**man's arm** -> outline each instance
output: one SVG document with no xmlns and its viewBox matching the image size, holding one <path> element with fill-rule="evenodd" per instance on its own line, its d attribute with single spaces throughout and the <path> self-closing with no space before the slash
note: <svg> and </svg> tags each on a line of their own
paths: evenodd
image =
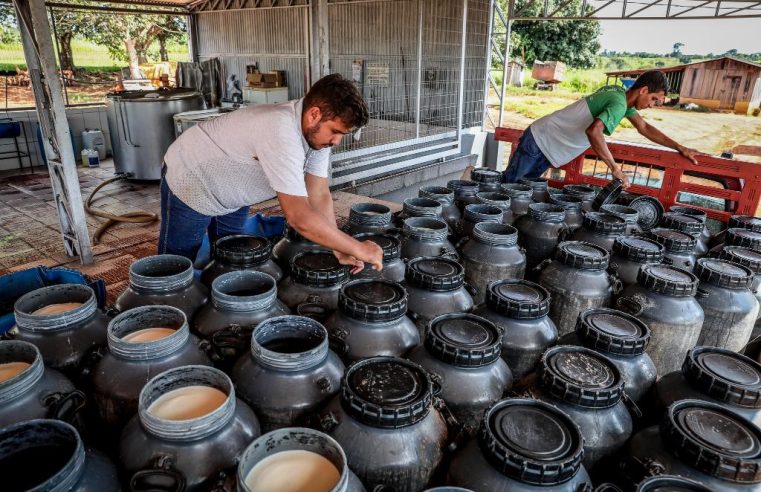
<svg viewBox="0 0 761 492">
<path fill-rule="evenodd" d="M 629 188 L 629 183 L 628 179 L 624 174 L 618 163 L 616 163 L 607 145 L 603 131 L 606 125 L 599 119 L 595 119 L 591 125 L 587 128 L 586 133 L 592 148 L 597 154 L 599 158 L 603 160 L 610 169 L 613 176 L 622 181 L 624 188 Z"/>
<path fill-rule="evenodd" d="M 330 192 L 328 179 L 307 173 L 305 175 L 305 182 L 308 194 L 308 198 L 310 205 L 335 227 L 337 227 L 332 196 Z"/>
<path fill-rule="evenodd" d="M 646 122 L 638 113 L 628 118 L 632 124 L 640 134 L 657 144 L 676 150 L 685 157 L 689 159 L 695 164 L 697 164 L 696 156 L 700 152 L 683 146 L 666 135 L 655 127 Z"/>
</svg>

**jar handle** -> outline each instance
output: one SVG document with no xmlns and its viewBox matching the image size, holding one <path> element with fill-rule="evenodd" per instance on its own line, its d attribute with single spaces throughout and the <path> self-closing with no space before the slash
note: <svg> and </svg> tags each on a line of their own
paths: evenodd
<svg viewBox="0 0 761 492">
<path fill-rule="evenodd" d="M 696 292 L 696 298 L 700 298 L 702 299 L 706 298 L 710 296 L 710 292 L 704 289 L 700 288 L 698 288 Z"/>
<path fill-rule="evenodd" d="M 665 265 L 672 266 L 674 263 L 672 259 L 670 258 L 664 257 L 661 261 L 661 263 Z"/>
<path fill-rule="evenodd" d="M 534 275 L 538 276 L 552 261 L 550 258 L 547 258 L 543 260 L 532 269 L 531 270 Z"/>
<path fill-rule="evenodd" d="M 463 285 L 465 289 L 472 297 L 476 297 L 478 294 L 478 289 L 472 285 L 467 282 L 466 281 Z"/>
<path fill-rule="evenodd" d="M 460 238 L 455 245 L 455 249 L 457 250 L 461 250 L 464 245 L 471 240 L 470 236 L 466 236 Z"/>
<path fill-rule="evenodd" d="M 141 470 L 139 470 L 132 475 L 129 482 L 129 488 L 130 492 L 159 492 L 163 491 L 172 492 L 183 492 L 186 487 L 186 481 L 182 473 L 174 469 L 171 457 L 161 455 L 154 462 L 154 467 Z"/>
<path fill-rule="evenodd" d="M 612 291 L 614 295 L 620 294 L 623 289 L 623 284 L 622 282 L 616 273 L 608 273 L 608 279 L 611 284 Z"/>
<path fill-rule="evenodd" d="M 212 334 L 207 352 L 212 359 L 216 361 L 220 361 L 229 357 L 225 352 L 227 350 L 234 352 L 233 357 L 242 352 L 245 352 L 248 347 L 255 325 L 246 325 L 230 324 L 227 327 L 217 331 Z"/>
<path fill-rule="evenodd" d="M 86 396 L 81 390 L 74 390 L 67 393 L 58 392 L 52 393 L 44 397 L 43 401 L 43 405 L 49 408 L 47 418 L 61 420 L 68 423 L 73 423 L 79 412 L 86 406 Z"/>
<path fill-rule="evenodd" d="M 633 399 L 624 391 L 623 393 L 622 400 L 624 404 L 627 408 L 634 419 L 638 421 L 642 419 L 643 415 L 644 415 L 642 411 Z"/>
<path fill-rule="evenodd" d="M 342 358 L 348 353 L 349 349 L 349 345 L 341 338 L 336 336 L 330 335 L 328 340 L 329 342 L 329 348 L 340 357 Z"/>
<path fill-rule="evenodd" d="M 634 316 L 640 316 L 644 310 L 644 308 L 641 303 L 633 298 L 629 297 L 621 297 L 616 300 L 616 307 L 620 310 Z"/>
<path fill-rule="evenodd" d="M 97 365 L 103 357 L 105 355 L 103 351 L 106 350 L 104 347 L 99 347 L 90 351 L 83 359 L 80 370 L 80 376 L 85 379 L 89 379 Z"/>
<path fill-rule="evenodd" d="M 450 251 L 447 249 L 442 247 L 440 252 L 439 257 L 450 259 L 459 262 L 460 258 L 459 254 L 455 252 Z"/>
<path fill-rule="evenodd" d="M 331 311 L 327 304 L 323 301 L 321 297 L 317 295 L 309 295 L 305 301 L 296 306 L 296 314 L 300 316 L 304 316 L 315 320 L 322 323 L 331 313 Z"/>
</svg>

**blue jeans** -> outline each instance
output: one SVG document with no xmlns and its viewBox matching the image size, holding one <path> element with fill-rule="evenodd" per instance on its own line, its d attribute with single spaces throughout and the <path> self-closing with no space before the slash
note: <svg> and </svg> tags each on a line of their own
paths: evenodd
<svg viewBox="0 0 761 492">
<path fill-rule="evenodd" d="M 204 234 L 208 231 L 210 244 L 212 249 L 217 239 L 225 236 L 243 233 L 245 223 L 248 216 L 249 207 L 245 206 L 236 211 L 229 214 L 215 217 L 201 214 L 189 207 L 176 196 L 170 189 L 165 179 L 166 167 L 164 167 L 160 186 L 161 206 L 161 214 L 160 235 L 158 245 L 158 254 L 173 254 L 186 257 L 194 262 L 203 240 Z"/>
<path fill-rule="evenodd" d="M 507 183 L 514 183 L 525 177 L 530 178 L 540 177 L 551 165 L 549 161 L 538 147 L 531 131 L 530 127 L 525 130 L 520 139 L 516 150 L 510 159 L 508 167 L 504 174 L 503 181 Z"/>
</svg>

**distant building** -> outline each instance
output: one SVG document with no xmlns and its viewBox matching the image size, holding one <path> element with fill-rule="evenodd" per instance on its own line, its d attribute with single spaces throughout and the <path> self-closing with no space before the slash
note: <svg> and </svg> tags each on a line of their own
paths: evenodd
<svg viewBox="0 0 761 492">
<path fill-rule="evenodd" d="M 672 93 L 679 93 L 679 103 L 694 103 L 713 110 L 732 111 L 738 114 L 748 114 L 761 105 L 761 64 L 751 62 L 731 57 L 723 57 L 717 59 L 686 64 L 673 67 L 607 72 L 608 78 L 621 79 L 625 82 L 649 70 L 659 70 L 665 73 L 669 80 Z"/>
</svg>

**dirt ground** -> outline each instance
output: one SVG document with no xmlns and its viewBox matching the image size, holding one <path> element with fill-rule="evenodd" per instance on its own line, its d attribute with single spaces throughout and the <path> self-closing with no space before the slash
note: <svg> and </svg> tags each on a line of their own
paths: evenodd
<svg viewBox="0 0 761 492">
<path fill-rule="evenodd" d="M 113 88 L 115 83 L 110 73 L 100 73 L 93 74 L 82 74 L 77 76 L 78 80 L 66 87 L 70 104 L 79 104 L 103 101 L 104 95 Z M 0 110 L 6 108 L 34 107 L 34 99 L 32 93 L 31 86 L 18 86 L 9 84 L 6 88 L 6 77 L 0 77 Z"/>
</svg>

